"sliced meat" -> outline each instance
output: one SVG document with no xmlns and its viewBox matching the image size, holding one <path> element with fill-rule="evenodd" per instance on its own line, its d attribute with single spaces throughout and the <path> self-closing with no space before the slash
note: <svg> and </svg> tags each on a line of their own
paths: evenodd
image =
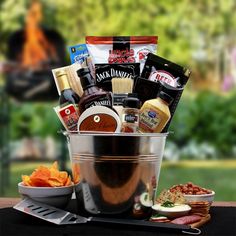
<svg viewBox="0 0 236 236">
<path fill-rule="evenodd" d="M 177 218 L 171 221 L 171 223 L 178 224 L 186 224 L 184 225 L 194 223 L 200 221 L 202 217 L 198 215 L 187 215 L 189 216 L 185 216 Z"/>
</svg>

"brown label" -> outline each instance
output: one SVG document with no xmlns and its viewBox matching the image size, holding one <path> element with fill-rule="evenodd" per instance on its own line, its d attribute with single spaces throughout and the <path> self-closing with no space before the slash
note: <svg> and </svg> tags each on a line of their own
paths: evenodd
<svg viewBox="0 0 236 236">
<path fill-rule="evenodd" d="M 85 118 L 81 123 L 79 127 L 79 130 L 82 131 L 96 131 L 111 132 L 115 132 L 115 131 L 117 128 L 117 123 L 116 119 L 111 116 L 107 114 L 94 114 L 96 115 L 91 115 Z"/>
</svg>

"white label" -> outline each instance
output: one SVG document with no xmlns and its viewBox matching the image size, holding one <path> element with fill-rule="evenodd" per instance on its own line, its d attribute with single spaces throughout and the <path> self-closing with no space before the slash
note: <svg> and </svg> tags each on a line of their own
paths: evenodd
<svg viewBox="0 0 236 236">
<path fill-rule="evenodd" d="M 163 70 L 156 70 L 158 71 L 151 72 L 151 73 L 148 79 L 155 82 L 160 81 L 162 81 L 173 87 L 176 87 L 177 83 L 175 77 L 169 73 Z"/>
</svg>

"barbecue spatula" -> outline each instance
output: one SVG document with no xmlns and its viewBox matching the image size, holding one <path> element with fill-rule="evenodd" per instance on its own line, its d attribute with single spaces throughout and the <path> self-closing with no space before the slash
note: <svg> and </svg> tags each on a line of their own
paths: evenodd
<svg viewBox="0 0 236 236">
<path fill-rule="evenodd" d="M 154 229 L 161 228 L 168 230 L 174 230 L 189 234 L 199 235 L 201 232 L 199 229 L 193 228 L 187 225 L 180 225 L 168 223 L 151 222 L 147 221 L 140 220 L 126 219 L 108 218 L 96 217 L 88 217 L 88 218 L 75 214 L 41 203 L 35 201 L 29 198 L 25 198 L 20 202 L 13 207 L 13 208 L 17 210 L 36 217 L 49 222 L 59 225 L 63 225 L 76 224 L 93 222 L 100 223 L 105 223 L 125 225 L 132 226 L 150 228 Z"/>
</svg>

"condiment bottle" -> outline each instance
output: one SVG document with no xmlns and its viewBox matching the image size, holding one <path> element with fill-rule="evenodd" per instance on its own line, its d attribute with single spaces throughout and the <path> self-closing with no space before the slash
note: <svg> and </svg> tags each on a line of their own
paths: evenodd
<svg viewBox="0 0 236 236">
<path fill-rule="evenodd" d="M 151 133 L 155 132 L 157 133 L 162 131 L 168 122 L 171 116 L 169 108 L 170 103 L 172 102 L 173 98 L 171 97 L 166 93 L 162 91 L 161 91 L 156 99 L 152 99 L 145 102 L 141 108 L 140 111 L 139 131 L 145 133 Z"/>
<path fill-rule="evenodd" d="M 123 102 L 123 108 L 121 116 L 122 125 L 121 132 L 131 133 L 135 133 L 138 132 L 139 122 L 139 114 L 140 104 L 140 100 L 138 99 L 136 94 L 129 93 L 128 95 L 129 96 L 125 98 Z"/>
<path fill-rule="evenodd" d="M 76 106 L 77 107 L 80 100 L 80 97 L 72 90 L 70 85 L 68 81 L 68 76 L 65 70 L 61 69 L 61 70 L 56 71 L 55 76 L 56 74 L 56 78 L 58 85 L 59 89 L 61 93 L 59 100 L 59 103 L 61 107 L 62 107 L 68 104 L 72 104 Z"/>
<path fill-rule="evenodd" d="M 101 106 L 105 106 L 109 108 L 112 108 L 112 96 L 111 92 L 107 92 L 99 88 L 95 85 L 95 81 L 90 72 L 88 68 L 82 68 L 77 71 L 78 76 L 80 77 L 80 81 L 83 89 L 84 91 L 79 103 L 79 110 L 80 114 L 88 108 L 94 106 L 98 105 Z"/>
</svg>

